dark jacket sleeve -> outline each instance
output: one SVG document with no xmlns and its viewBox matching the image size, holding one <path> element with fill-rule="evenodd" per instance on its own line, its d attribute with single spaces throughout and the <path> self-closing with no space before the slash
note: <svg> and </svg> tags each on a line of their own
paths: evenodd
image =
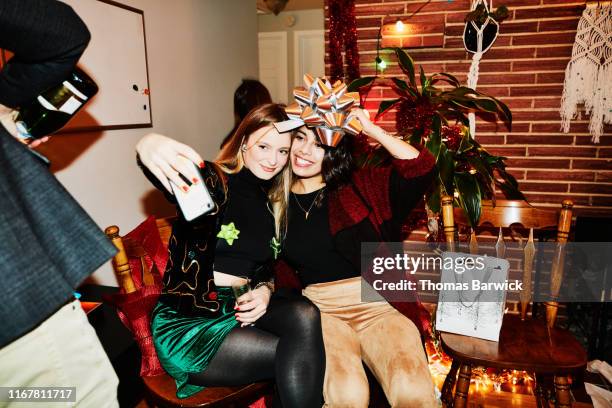
<svg viewBox="0 0 612 408">
<path fill-rule="evenodd" d="M 415 159 L 402 160 L 398 159 L 393 160 L 389 181 L 389 195 L 392 217 L 395 222 L 402 223 L 417 204 L 422 199 L 424 194 L 432 184 L 435 173 L 435 159 L 427 148 L 423 148 Z"/>
<path fill-rule="evenodd" d="M 14 55 L 0 73 L 0 104 L 15 108 L 37 96 L 41 92 L 59 83 L 68 76 L 84 51 L 90 39 L 90 33 L 83 22 L 70 6 L 56 0 L 1 0 L 0 5 L 0 48 L 11 51 Z"/>
</svg>

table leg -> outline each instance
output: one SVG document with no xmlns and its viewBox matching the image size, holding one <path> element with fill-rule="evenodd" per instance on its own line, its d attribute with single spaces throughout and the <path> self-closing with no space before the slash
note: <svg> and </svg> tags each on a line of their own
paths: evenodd
<svg viewBox="0 0 612 408">
<path fill-rule="evenodd" d="M 536 384 L 535 393 L 537 408 L 549 408 L 548 398 L 545 387 L 544 376 L 540 374 L 535 375 L 536 380 Z"/>
<path fill-rule="evenodd" d="M 567 376 L 554 376 L 554 384 L 556 396 L 556 401 L 555 408 L 571 408 L 572 404 L 571 402 L 570 387 Z"/>
<path fill-rule="evenodd" d="M 442 398 L 443 406 L 447 408 L 453 408 L 453 397 L 452 393 L 454 384 L 455 384 L 457 376 L 457 372 L 460 364 L 455 360 L 453 360 L 451 368 L 445 379 L 442 389 Z"/>
<path fill-rule="evenodd" d="M 470 364 L 461 364 L 459 372 L 459 376 L 457 382 L 454 401 L 454 408 L 467 408 L 467 403 L 472 369 Z"/>
</svg>

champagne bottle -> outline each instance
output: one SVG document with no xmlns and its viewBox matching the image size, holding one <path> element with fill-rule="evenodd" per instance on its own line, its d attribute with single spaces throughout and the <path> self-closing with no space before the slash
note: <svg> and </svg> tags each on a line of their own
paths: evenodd
<svg viewBox="0 0 612 408">
<path fill-rule="evenodd" d="M 32 101 L 19 109 L 19 113 L 16 119 L 16 123 L 19 134 L 26 144 L 33 139 L 38 139 L 56 132 L 66 125 L 71 118 L 99 91 L 95 82 L 84 72 L 76 67 L 69 77 L 60 84 L 45 91 Z"/>
</svg>

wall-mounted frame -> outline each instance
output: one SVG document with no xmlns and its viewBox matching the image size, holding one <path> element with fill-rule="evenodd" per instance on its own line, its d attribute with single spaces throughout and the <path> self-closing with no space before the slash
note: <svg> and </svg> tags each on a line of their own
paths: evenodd
<svg viewBox="0 0 612 408">
<path fill-rule="evenodd" d="M 152 127 L 152 118 L 145 31 L 144 11 L 109 0 L 62 0 L 70 5 L 86 24 L 91 33 L 91 42 L 77 65 L 90 75 L 99 86 L 99 92 L 69 123 L 61 133 Z M 0 67 L 10 58 L 11 54 L 2 50 L 0 57 Z"/>
<path fill-rule="evenodd" d="M 152 126 L 151 98 L 150 99 L 144 11 L 110 0 L 63 0 L 70 5 L 83 20 L 91 32 L 91 42 L 79 62 L 79 66 L 89 73 L 97 83 L 100 89 L 96 97 L 68 125 L 63 131 L 74 132 L 78 131 L 143 128 Z"/>
</svg>

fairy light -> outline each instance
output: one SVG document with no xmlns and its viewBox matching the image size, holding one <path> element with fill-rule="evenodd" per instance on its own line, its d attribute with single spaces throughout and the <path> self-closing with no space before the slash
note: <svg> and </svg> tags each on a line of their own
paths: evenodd
<svg viewBox="0 0 612 408">
<path fill-rule="evenodd" d="M 395 26 L 396 32 L 401 33 L 403 33 L 405 29 L 405 27 L 404 23 L 400 20 L 398 20 L 395 24 Z"/>
</svg>

